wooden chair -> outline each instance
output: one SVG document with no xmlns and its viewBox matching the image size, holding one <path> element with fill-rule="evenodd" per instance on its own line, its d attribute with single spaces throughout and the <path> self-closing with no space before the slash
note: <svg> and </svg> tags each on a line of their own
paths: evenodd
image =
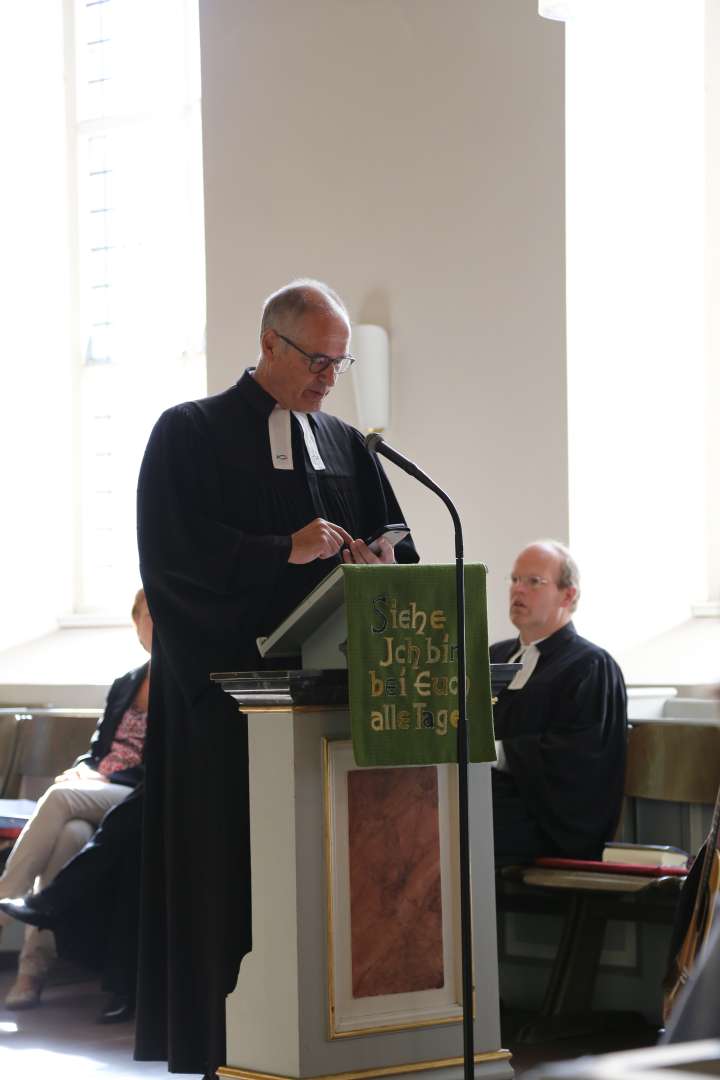
<svg viewBox="0 0 720 1080">
<path fill-rule="evenodd" d="M 13 805 L 18 799 L 26 801 L 24 812 L 25 820 L 32 811 L 35 802 L 51 784 L 56 776 L 87 750 L 91 736 L 102 711 L 97 709 L 58 709 L 40 707 L 28 709 L 0 709 L 0 741 L 0 749 L 4 750 L 0 810 L 0 863 L 23 828 L 23 821 L 18 818 L 18 807 Z"/>
<path fill-rule="evenodd" d="M 8 793 L 10 779 L 16 758 L 22 714 L 21 710 L 9 708 L 0 710 L 0 798 Z"/>
<path fill-rule="evenodd" d="M 31 708 L 17 711 L 17 736 L 13 758 L 7 771 L 7 778 L 2 795 L 38 799 L 53 781 L 55 777 L 88 749 L 90 738 L 102 711 L 98 709 Z"/>
<path fill-rule="evenodd" d="M 563 913 L 563 928 L 539 1016 L 521 1030 L 515 1041 L 532 1042 L 585 1031 L 598 1026 L 588 1019 L 608 920 L 672 924 L 685 873 L 676 869 L 623 872 L 620 868 L 609 874 L 599 863 L 588 862 L 570 867 L 554 865 L 558 860 L 542 859 L 529 866 L 506 867 L 497 873 L 499 911 Z M 636 813 L 636 800 L 643 799 L 688 803 L 714 803 L 720 783 L 720 728 L 688 723 L 646 723 L 633 725 L 628 732 L 628 753 L 625 784 L 626 812 Z"/>
</svg>

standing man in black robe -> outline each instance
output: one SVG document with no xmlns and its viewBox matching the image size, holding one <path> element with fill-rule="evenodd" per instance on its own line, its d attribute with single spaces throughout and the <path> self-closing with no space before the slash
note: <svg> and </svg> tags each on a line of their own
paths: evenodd
<svg viewBox="0 0 720 1080">
<path fill-rule="evenodd" d="M 232 388 L 213 397 L 173 407 L 161 416 L 151 435 L 140 472 L 138 495 L 138 531 L 141 573 L 154 623 L 153 674 L 148 725 L 136 1057 L 142 1060 L 168 1060 L 170 1071 L 213 1073 L 225 1060 L 225 997 L 233 990 L 242 957 L 251 947 L 247 734 L 245 722 L 232 700 L 208 680 L 211 671 L 259 669 L 256 637 L 268 634 L 339 561 L 394 562 L 393 549 L 385 543 L 376 557 L 361 539 L 403 516 L 381 467 L 366 450 L 361 433 L 321 411 L 337 377 L 351 367 L 349 314 L 340 298 L 324 284 L 303 279 L 281 289 L 266 301 L 261 322 L 259 359 Z M 411 540 L 396 547 L 398 561 L 418 561 Z"/>
<path fill-rule="evenodd" d="M 623 792 L 626 745 L 626 693 L 622 672 L 609 654 L 577 634 L 571 620 L 580 596 L 579 570 L 568 549 L 553 540 L 531 543 L 517 557 L 510 578 L 510 619 L 519 631 L 519 637 L 494 644 L 490 650 L 491 662 L 522 662 L 523 668 L 500 694 L 493 710 L 498 760 L 492 772 L 495 857 L 528 858 L 545 854 L 573 858 L 598 858 L 618 824 Z"/>
</svg>

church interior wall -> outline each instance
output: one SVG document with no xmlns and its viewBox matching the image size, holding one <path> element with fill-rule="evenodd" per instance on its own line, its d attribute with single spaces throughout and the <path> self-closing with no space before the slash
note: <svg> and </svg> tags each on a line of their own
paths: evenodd
<svg viewBox="0 0 720 1080">
<path fill-rule="evenodd" d="M 440 5 L 433 0 L 367 0 L 362 5 L 326 0 L 219 1 L 201 8 L 208 319 L 208 388 L 213 393 L 230 384 L 256 358 L 258 310 L 267 293 L 298 274 L 322 277 L 344 296 L 356 321 L 381 323 L 390 333 L 392 362 L 391 420 L 386 439 L 416 461 L 456 498 L 465 526 L 467 558 L 489 563 L 490 624 L 495 637 L 508 631 L 504 578 L 515 550 L 537 535 L 568 536 L 564 275 L 564 214 L 563 27 L 539 18 L 534 0 L 456 0 Z M 388 466 L 425 561 L 450 561 L 453 556 L 451 522 L 437 499 Z M 351 422 L 357 422 L 349 377 L 335 389 L 331 409 Z"/>
<path fill-rule="evenodd" d="M 720 414 L 720 63 L 720 5 L 714 0 L 705 0 L 705 114 L 704 118 L 705 156 L 705 356 L 707 379 L 707 391 L 705 399 L 706 460 L 705 485 L 705 501 L 708 517 L 708 600 L 714 602 L 716 615 L 720 614 L 720 501 L 717 496 L 720 471 L 720 442 L 717 419 Z"/>
</svg>

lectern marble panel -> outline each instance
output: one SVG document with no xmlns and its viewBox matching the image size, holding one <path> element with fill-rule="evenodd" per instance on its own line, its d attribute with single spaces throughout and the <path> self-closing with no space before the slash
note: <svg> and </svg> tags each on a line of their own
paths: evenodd
<svg viewBox="0 0 720 1080">
<path fill-rule="evenodd" d="M 449 765 L 365 770 L 356 768 L 350 740 L 326 740 L 326 872 L 328 880 L 329 1038 L 342 1038 L 374 1032 L 458 1022 L 462 1015 L 461 1000 L 457 838 L 455 769 Z M 362 881 L 371 878 L 371 889 L 357 889 L 352 870 L 351 790 L 356 779 L 363 785 L 365 774 L 386 778 L 387 792 L 378 784 L 370 785 L 364 800 L 372 851 L 368 853 L 370 865 L 357 868 Z M 393 781 L 398 777 L 400 792 L 413 793 L 413 783 L 404 779 L 407 773 L 416 780 L 421 775 L 434 798 L 432 807 L 423 806 L 423 822 L 416 827 L 412 809 L 393 797 Z M 370 986 L 357 980 L 358 968 L 364 972 L 371 966 Z M 368 951 L 358 958 L 358 930 Z"/>
<path fill-rule="evenodd" d="M 249 718 L 253 925 L 253 951 L 243 960 L 236 989 L 227 999 L 228 1064 L 217 1073 L 220 1077 L 317 1079 L 403 1076 L 410 1073 L 446 1080 L 462 1076 L 462 1032 L 460 1019 L 455 885 L 452 766 L 355 771 L 349 742 L 350 718 L 343 696 L 343 673 L 267 673 L 215 676 Z M 510 1055 L 500 1047 L 489 767 L 472 766 L 470 789 L 472 831 L 476 1076 L 511 1078 Z M 402 838 L 397 845 L 397 873 L 407 884 L 390 883 L 386 842 L 376 843 L 366 819 L 382 820 L 383 804 Z M 371 774 L 402 773 L 403 797 L 388 792 Z M 423 826 L 414 830 L 404 800 L 416 800 Z M 388 906 L 389 918 L 372 919 L 372 905 Z M 376 945 L 375 935 L 386 944 L 371 959 L 363 951 Z M 405 923 L 395 939 L 390 928 L 394 917 Z M 418 902 L 415 938 L 410 915 L 413 902 Z M 352 901 L 359 906 L 356 921 L 348 915 Z M 336 1010 L 350 1008 L 344 1026 Z M 341 953 L 348 968 L 347 980 L 342 973 Z M 433 778 L 418 783 L 419 773 Z M 372 868 L 363 864 L 373 854 Z"/>
<path fill-rule="evenodd" d="M 444 966 L 437 767 L 354 769 L 347 774 L 352 996 L 358 998 L 443 988 L 445 980 Z"/>
</svg>

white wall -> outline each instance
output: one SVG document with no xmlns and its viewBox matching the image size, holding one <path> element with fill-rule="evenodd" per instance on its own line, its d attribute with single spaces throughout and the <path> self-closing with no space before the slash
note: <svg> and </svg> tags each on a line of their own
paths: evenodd
<svg viewBox="0 0 720 1080">
<path fill-rule="evenodd" d="M 720 432 L 718 426 L 720 411 L 720 3 L 716 0 L 705 0 L 705 327 L 705 351 L 707 386 L 705 419 L 707 438 L 706 502 L 708 517 L 708 598 L 720 603 L 720 499 L 717 494 L 720 478 Z"/>
<path fill-rule="evenodd" d="M 491 570 L 491 621 L 495 637 L 506 632 L 504 576 L 518 547 L 536 535 L 568 536 L 565 382 L 563 27 L 538 18 L 536 0 L 303 0 L 209 0 L 201 5 L 208 310 L 208 379 L 211 392 L 231 383 L 256 356 L 258 310 L 265 295 L 296 274 L 324 278 L 344 296 L 356 321 L 381 323 L 391 335 L 393 374 L 390 441 L 414 458 L 456 498 L 465 522 L 467 558 L 487 561 Z M 451 561 L 453 553 L 450 519 L 439 502 L 394 470 L 391 475 L 425 561 Z M 335 392 L 334 411 L 355 420 L 350 378 Z"/>
<path fill-rule="evenodd" d="M 705 442 L 703 404 L 706 382 L 703 343 L 704 243 L 703 0 L 687 0 L 680 19 L 675 0 L 588 0 L 567 25 L 567 67 L 568 391 L 570 426 L 570 539 L 583 573 L 582 626 L 589 636 L 618 653 L 689 619 L 693 602 L 706 599 Z"/>
<path fill-rule="evenodd" d="M 62 8 L 55 0 L 42 0 L 36 5 L 12 5 L 0 13 L 0 98 L 3 103 L 3 167 L 0 177 L 0 303 L 2 307 L 2 342 L 0 360 L 0 583 L 0 649 L 54 628 L 58 614 L 72 607 L 71 551 L 73 507 L 70 431 L 73 425 L 68 318 L 70 305 L 69 286 L 67 201 L 64 180 L 67 167 Z"/>
</svg>

